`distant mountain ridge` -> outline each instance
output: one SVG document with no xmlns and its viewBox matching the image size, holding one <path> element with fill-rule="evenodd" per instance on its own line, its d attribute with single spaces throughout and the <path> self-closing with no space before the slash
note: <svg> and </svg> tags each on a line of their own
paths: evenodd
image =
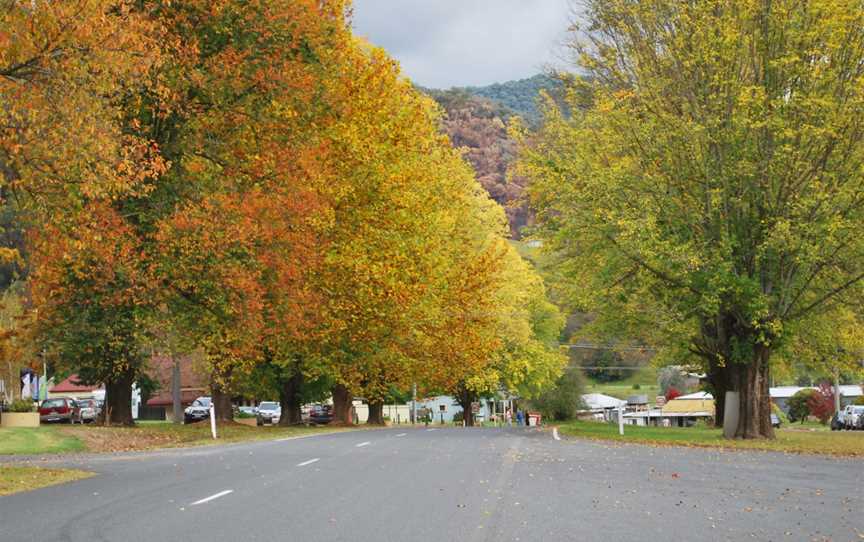
<svg viewBox="0 0 864 542">
<path fill-rule="evenodd" d="M 461 90 L 469 94 L 489 99 L 523 116 L 528 120 L 535 121 L 540 117 L 537 107 L 537 99 L 541 90 L 545 90 L 554 94 L 562 86 L 559 81 L 545 74 L 539 74 L 528 78 L 483 86 L 469 87 L 460 87 L 454 90 Z"/>
</svg>

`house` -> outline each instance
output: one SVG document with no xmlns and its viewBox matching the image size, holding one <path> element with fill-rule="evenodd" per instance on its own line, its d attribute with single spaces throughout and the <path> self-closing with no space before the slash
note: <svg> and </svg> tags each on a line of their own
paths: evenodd
<svg viewBox="0 0 864 542">
<path fill-rule="evenodd" d="M 611 420 L 611 411 L 616 410 L 620 407 L 626 407 L 627 401 L 603 394 L 599 393 L 591 393 L 581 395 L 582 401 L 586 408 L 581 412 L 589 414 L 593 418 L 599 420 Z"/>
<path fill-rule="evenodd" d="M 148 365 L 148 375 L 157 382 L 159 386 L 154 395 L 147 400 L 144 415 L 146 419 L 173 420 L 173 402 L 172 389 L 175 357 L 162 354 L 152 357 Z M 182 408 L 188 407 L 197 397 L 210 395 L 208 379 L 195 370 L 193 360 L 189 355 L 177 358 L 180 370 L 180 396 Z"/>
<path fill-rule="evenodd" d="M 713 418 L 715 414 L 715 407 L 713 397 L 710 393 L 701 392 L 682 396 L 667 402 L 660 408 L 639 409 L 627 412 L 623 416 L 625 424 L 645 426 L 667 426 L 688 427 L 693 425 L 698 421 Z M 613 417 L 617 420 L 617 414 Z"/>
<path fill-rule="evenodd" d="M 789 409 L 788 400 L 799 391 L 806 389 L 817 389 L 814 387 L 782 386 L 777 387 L 771 387 L 769 391 L 771 399 L 783 412 L 788 414 Z M 864 391 L 860 385 L 840 385 L 840 398 L 841 408 L 853 403 L 864 394 Z"/>
<path fill-rule="evenodd" d="M 49 387 L 48 394 L 48 398 L 63 397 L 70 397 L 75 399 L 92 398 L 103 400 L 105 391 L 102 384 L 89 385 L 78 382 L 78 374 L 73 374 L 54 386 Z"/>
</svg>

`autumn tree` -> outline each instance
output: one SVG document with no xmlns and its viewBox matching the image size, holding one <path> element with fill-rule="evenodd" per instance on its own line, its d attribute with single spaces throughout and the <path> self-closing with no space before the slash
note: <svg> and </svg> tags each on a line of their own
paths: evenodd
<svg viewBox="0 0 864 542">
<path fill-rule="evenodd" d="M 844 303 L 856 304 L 862 281 L 862 148 L 864 105 L 861 66 L 864 59 L 864 7 L 853 1 L 723 1 L 701 2 L 590 0 L 571 43 L 578 63 L 588 77 L 574 87 L 566 111 L 549 104 L 538 138 L 524 149 L 521 171 L 533 179 L 532 198 L 551 246 L 564 254 L 574 303 L 599 315 L 596 327 L 637 329 L 659 346 L 667 360 L 697 355 L 704 362 L 717 404 L 718 420 L 723 420 L 725 391 L 739 392 L 737 438 L 772 438 L 768 387 L 772 357 L 809 320 Z M 591 92 L 574 92 L 587 84 Z"/>
</svg>

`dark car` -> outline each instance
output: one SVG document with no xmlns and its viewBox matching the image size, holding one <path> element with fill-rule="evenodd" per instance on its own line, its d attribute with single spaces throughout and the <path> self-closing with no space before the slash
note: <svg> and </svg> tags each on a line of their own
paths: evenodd
<svg viewBox="0 0 864 542">
<path fill-rule="evenodd" d="M 184 410 L 184 423 L 188 424 L 198 422 L 209 418 L 209 410 L 211 402 L 211 397 L 199 397 L 193 401 L 191 405 Z"/>
<path fill-rule="evenodd" d="M 309 421 L 316 424 L 327 424 L 333 421 L 332 405 L 314 405 L 310 408 L 309 417 Z"/>
<path fill-rule="evenodd" d="M 74 419 L 76 408 L 76 404 L 74 399 L 67 397 L 55 398 L 44 400 L 39 408 L 40 420 L 41 423 L 61 422 L 71 423 Z"/>
<path fill-rule="evenodd" d="M 843 428 L 842 424 L 840 420 L 840 413 L 836 412 L 831 418 L 830 423 L 830 429 L 833 431 L 842 430 Z"/>
</svg>

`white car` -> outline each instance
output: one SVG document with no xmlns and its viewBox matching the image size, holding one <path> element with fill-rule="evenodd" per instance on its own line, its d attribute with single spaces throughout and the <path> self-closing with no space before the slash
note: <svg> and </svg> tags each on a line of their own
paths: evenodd
<svg viewBox="0 0 864 542">
<path fill-rule="evenodd" d="M 262 402 L 258 405 L 256 419 L 257 417 L 257 425 L 260 426 L 267 424 L 277 425 L 281 417 L 281 405 L 277 402 Z"/>
<path fill-rule="evenodd" d="M 861 428 L 860 419 L 864 414 L 864 405 L 847 405 L 840 416 L 840 421 L 843 428 L 848 429 L 856 429 Z"/>
</svg>

